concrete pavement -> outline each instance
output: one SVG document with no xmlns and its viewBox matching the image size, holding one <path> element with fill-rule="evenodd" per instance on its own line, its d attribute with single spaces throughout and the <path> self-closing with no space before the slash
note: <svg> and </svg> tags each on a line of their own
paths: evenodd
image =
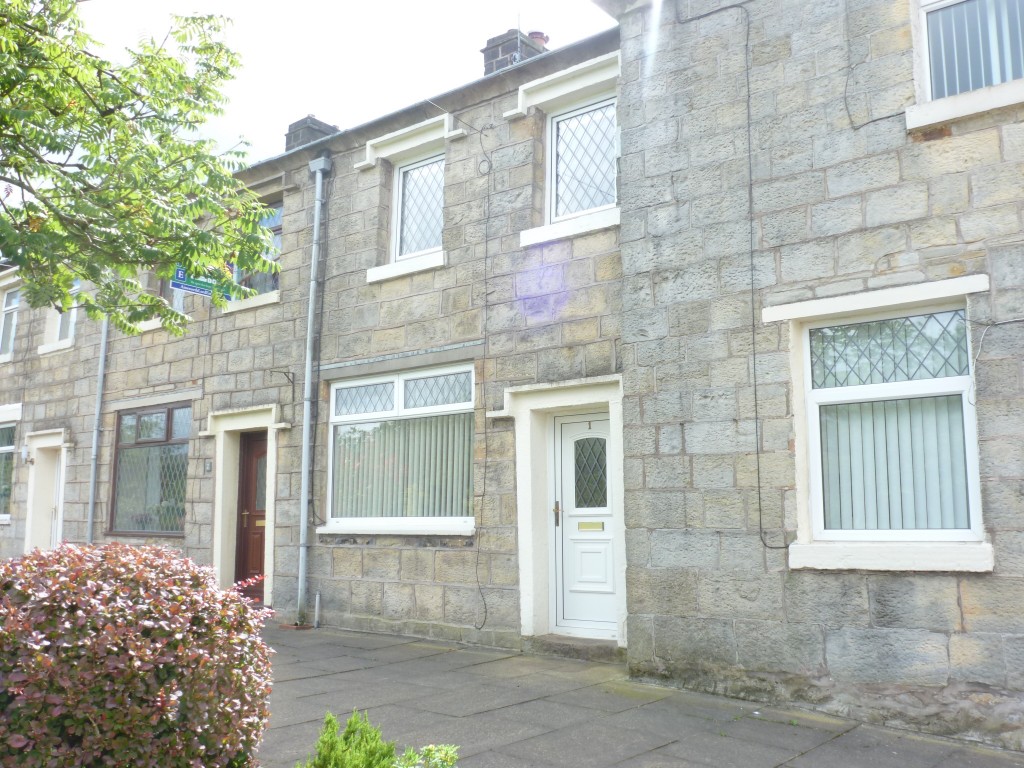
<svg viewBox="0 0 1024 768">
<path fill-rule="evenodd" d="M 259 755 L 264 768 L 291 768 L 310 754 L 327 709 L 344 721 L 355 708 L 367 711 L 371 722 L 381 727 L 385 738 L 397 741 L 400 747 L 451 742 L 460 746 L 460 768 L 529 768 L 618 766 L 628 768 L 1024 768 L 1024 753 L 990 750 L 799 710 L 771 707 L 628 681 L 624 666 L 536 656 L 402 637 L 330 630 L 287 631 L 272 627 L 265 631 L 266 640 L 275 650 L 271 722 Z"/>
</svg>

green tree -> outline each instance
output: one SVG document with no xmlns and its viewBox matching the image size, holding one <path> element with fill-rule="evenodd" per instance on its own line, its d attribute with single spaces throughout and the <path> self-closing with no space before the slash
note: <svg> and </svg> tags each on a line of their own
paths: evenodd
<svg viewBox="0 0 1024 768">
<path fill-rule="evenodd" d="M 190 277 L 214 280 L 214 303 L 223 304 L 223 295 L 244 296 L 250 292 L 234 283 L 231 264 L 247 271 L 274 271 L 277 265 L 263 257 L 272 241 L 260 222 L 267 209 L 234 177 L 245 155 L 240 149 L 219 154 L 212 141 L 200 138 L 198 131 L 209 118 L 222 112 L 225 99 L 221 89 L 239 63 L 236 55 L 220 41 L 226 19 L 209 16 L 176 17 L 165 41 L 143 41 L 118 65 L 96 54 L 97 44 L 82 29 L 75 0 L 3 0 L 0 4 L 0 253 L 6 263 L 19 267 L 23 296 L 29 304 L 66 310 L 76 301 L 92 318 L 107 314 L 118 328 L 131 333 L 141 320 L 158 318 L 167 329 L 181 333 L 186 319 L 159 297 L 144 292 L 139 276 L 146 270 L 166 280 L 180 264 Z M 76 279 L 93 287 L 72 298 L 71 289 Z"/>
</svg>

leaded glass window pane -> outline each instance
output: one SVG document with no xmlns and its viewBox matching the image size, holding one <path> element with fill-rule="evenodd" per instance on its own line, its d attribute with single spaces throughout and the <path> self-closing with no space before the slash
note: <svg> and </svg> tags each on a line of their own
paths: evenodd
<svg viewBox="0 0 1024 768">
<path fill-rule="evenodd" d="M 332 517 L 472 517 L 472 467 L 473 413 L 465 413 L 367 423 L 335 425 L 334 432 Z"/>
<path fill-rule="evenodd" d="M 574 443 L 575 489 L 575 504 L 577 508 L 588 508 L 607 507 L 607 473 L 606 440 L 602 438 L 581 438 Z"/>
<path fill-rule="evenodd" d="M 119 436 L 118 438 L 120 443 L 134 443 L 136 438 L 137 416 L 134 414 L 126 414 L 121 417 L 120 422 Z"/>
<path fill-rule="evenodd" d="M 1024 77 L 1024 0 L 965 0 L 930 12 L 926 13 L 932 98 L 937 99 L 1006 82 Z"/>
<path fill-rule="evenodd" d="M 404 394 L 405 408 L 418 408 L 432 406 L 465 403 L 472 401 L 472 375 L 468 371 L 406 380 Z"/>
<path fill-rule="evenodd" d="M 19 290 L 10 290 L 4 296 L 4 305 L 0 314 L 0 355 L 8 355 L 12 353 L 19 300 Z"/>
<path fill-rule="evenodd" d="M 614 103 L 608 103 L 556 120 L 554 124 L 555 140 L 555 177 L 554 214 L 556 218 L 616 203 L 616 183 L 617 133 Z"/>
<path fill-rule="evenodd" d="M 825 529 L 846 530 L 963 529 L 970 528 L 963 407 L 961 395 L 821 405 L 822 487 Z"/>
<path fill-rule="evenodd" d="M 429 162 L 400 170 L 400 181 L 401 189 L 398 257 L 440 248 L 443 222 L 444 157 Z"/>
<path fill-rule="evenodd" d="M 138 440 L 164 440 L 166 436 L 167 414 L 164 410 L 159 412 L 141 414 L 138 419 Z"/>
<path fill-rule="evenodd" d="M 336 391 L 335 402 L 335 415 L 340 416 L 365 413 L 376 413 L 394 410 L 394 382 L 383 382 L 371 384 L 340 388 Z"/>
<path fill-rule="evenodd" d="M 185 407 L 176 409 L 172 411 L 172 430 L 171 439 L 187 439 L 191 433 L 191 407 Z"/>
<path fill-rule="evenodd" d="M 184 524 L 184 506 L 187 475 L 187 444 L 165 444 L 127 447 L 119 449 L 114 506 L 114 528 L 123 531 L 183 532 Z"/>
<path fill-rule="evenodd" d="M 13 489 L 13 479 L 15 432 L 15 425 L 0 426 L 0 515 L 10 515 L 10 502 Z"/>
<path fill-rule="evenodd" d="M 825 388 L 907 381 L 967 375 L 969 371 L 966 321 L 963 309 L 946 312 L 814 329 L 810 333 L 810 349 L 813 388 Z"/>
</svg>

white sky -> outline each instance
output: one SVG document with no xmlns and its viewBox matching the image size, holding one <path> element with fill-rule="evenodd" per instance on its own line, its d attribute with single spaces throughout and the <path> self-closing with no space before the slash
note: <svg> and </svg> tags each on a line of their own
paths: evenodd
<svg viewBox="0 0 1024 768">
<path fill-rule="evenodd" d="M 79 5 L 86 32 L 106 46 L 102 54 L 117 61 L 121 51 L 145 37 L 164 39 L 172 14 L 219 14 L 233 20 L 226 37 L 229 46 L 242 56 L 242 67 L 226 90 L 230 100 L 226 114 L 209 124 L 207 133 L 225 148 L 234 145 L 240 136 L 249 140 L 248 161 L 253 162 L 282 153 L 287 125 L 308 114 L 345 129 L 483 77 L 483 57 L 480 50 L 488 39 L 518 25 L 523 31 L 540 30 L 550 36 L 549 49 L 559 48 L 613 26 L 615 21 L 588 0 L 437 0 L 370 0 L 322 2 L 315 0 L 112 0 L 90 0 Z"/>
</svg>

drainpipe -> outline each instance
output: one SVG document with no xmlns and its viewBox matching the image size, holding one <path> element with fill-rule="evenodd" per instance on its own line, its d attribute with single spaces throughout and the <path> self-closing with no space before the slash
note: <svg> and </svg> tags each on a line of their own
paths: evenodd
<svg viewBox="0 0 1024 768">
<path fill-rule="evenodd" d="M 324 175 L 332 170 L 329 154 L 325 151 L 321 156 L 309 163 L 309 170 L 315 174 L 315 196 L 307 321 L 307 331 L 305 359 L 301 457 L 300 517 L 296 624 L 305 624 L 307 580 L 309 510 L 311 501 L 310 477 L 311 467 L 311 441 L 313 358 L 315 338 L 315 327 L 321 235 L 321 213 L 324 201 L 323 190 Z"/>
<path fill-rule="evenodd" d="M 91 545 L 94 540 L 93 528 L 94 528 L 97 487 L 98 457 L 101 432 L 101 413 L 103 398 L 108 339 L 109 333 L 109 318 L 105 316 L 102 322 L 100 346 L 96 383 L 95 411 L 90 461 L 90 480 L 88 502 L 86 542 Z"/>
</svg>

